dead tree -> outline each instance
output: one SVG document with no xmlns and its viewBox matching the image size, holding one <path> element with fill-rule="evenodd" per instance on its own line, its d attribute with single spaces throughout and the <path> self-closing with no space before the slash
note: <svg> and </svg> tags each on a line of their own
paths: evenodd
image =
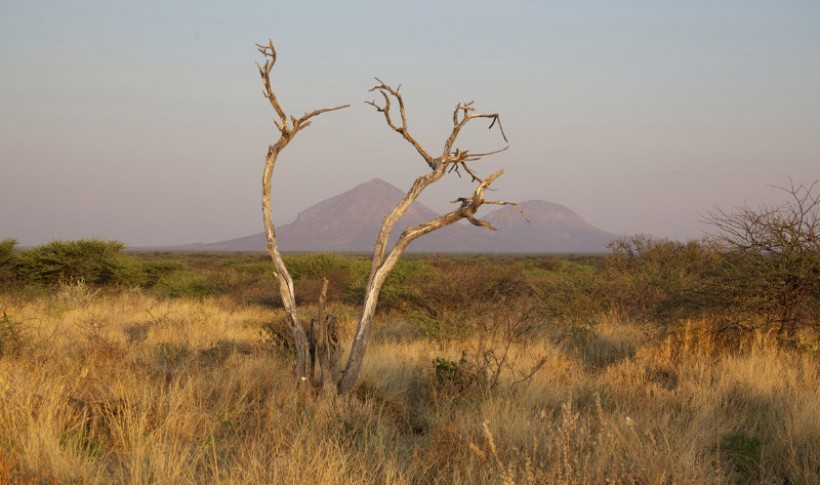
<svg viewBox="0 0 820 485">
<path fill-rule="evenodd" d="M 338 384 L 339 392 L 343 394 L 351 391 L 357 379 L 366 350 L 369 331 L 374 317 L 380 291 L 388 276 L 410 243 L 419 237 L 464 219 L 477 226 L 496 231 L 490 223 L 477 218 L 476 213 L 482 204 L 517 205 L 509 202 L 485 199 L 485 193 L 490 186 L 504 171 L 499 170 L 482 179 L 471 167 L 471 163 L 509 148 L 498 113 L 486 114 L 474 112 L 473 101 L 457 104 L 452 115 L 453 127 L 439 155 L 433 156 L 409 132 L 404 101 L 399 91 L 400 86 L 395 89 L 376 78 L 377 84 L 369 91 L 378 93 L 382 99 L 382 105 L 374 101 L 367 102 L 384 115 L 387 125 L 410 143 L 428 166 L 429 172 L 418 177 L 404 197 L 384 220 L 375 245 L 361 314 L 345 369 Z M 392 248 L 388 252 L 388 239 L 396 223 L 425 189 L 451 172 L 461 175 L 462 169 L 476 185 L 471 196 L 458 198 L 452 202 L 459 205 L 453 210 L 427 222 L 405 228 Z M 489 128 L 497 127 L 505 143 L 503 148 L 489 153 L 474 153 L 455 147 L 458 137 L 466 126 L 475 119 L 490 119 Z M 394 119 L 394 102 L 398 107 L 398 119 Z"/>
<path fill-rule="evenodd" d="M 411 242 L 424 235 L 464 219 L 479 227 L 496 230 L 491 224 L 478 218 L 476 214 L 482 204 L 517 205 L 509 202 L 485 199 L 485 193 L 504 170 L 499 170 L 483 178 L 471 167 L 471 163 L 509 148 L 498 113 L 486 114 L 474 112 L 473 101 L 457 104 L 452 115 L 453 127 L 445 141 L 442 150 L 434 156 L 413 137 L 409 130 L 403 97 L 399 92 L 400 87 L 395 89 L 376 78 L 377 84 L 369 91 L 378 93 L 382 102 L 372 101 L 367 102 L 384 116 L 388 127 L 400 134 L 417 152 L 430 170 L 417 178 L 403 198 L 385 218 L 375 244 L 361 313 L 344 372 L 338 373 L 338 339 L 329 320 L 325 322 L 323 301 L 320 305 L 319 329 L 314 328 L 310 335 L 317 335 L 315 351 L 324 375 L 333 380 L 340 394 L 348 394 L 356 383 L 367 347 L 368 335 L 375 313 L 380 291 L 390 273 Z M 317 110 L 297 119 L 291 117 L 289 121 L 272 90 L 269 75 L 277 55 L 270 41 L 267 45 L 259 45 L 259 50 L 268 59 L 259 68 L 265 87 L 265 94 L 279 117 L 276 125 L 280 133 L 279 141 L 269 147 L 263 180 L 263 209 L 267 241 L 267 250 L 273 261 L 296 352 L 296 374 L 304 381 L 313 381 L 309 339 L 297 313 L 293 283 L 279 251 L 271 218 L 270 195 L 271 175 L 278 155 L 300 129 L 309 125 L 311 118 L 325 112 L 340 109 L 348 105 Z M 472 194 L 452 201 L 458 205 L 451 211 L 423 223 L 405 228 L 392 248 L 388 248 L 389 238 L 398 221 L 426 188 L 453 172 L 460 176 L 465 173 L 475 185 Z M 497 127 L 506 145 L 496 151 L 485 153 L 471 153 L 456 146 L 459 135 L 470 122 L 477 119 L 490 120 L 489 128 Z"/>
<path fill-rule="evenodd" d="M 268 99 L 278 118 L 275 123 L 280 135 L 278 140 L 268 148 L 263 175 L 262 206 L 266 240 L 266 249 L 274 265 L 274 272 L 279 284 L 280 295 L 286 313 L 287 325 L 291 333 L 296 355 L 295 372 L 298 377 L 305 381 L 310 375 L 311 363 L 308 338 L 297 311 L 293 280 L 284 262 L 276 240 L 271 207 L 271 178 L 279 154 L 301 130 L 309 126 L 313 118 L 326 112 L 342 109 L 350 105 L 344 105 L 331 108 L 318 109 L 304 115 L 298 119 L 293 116 L 288 117 L 281 106 L 271 86 L 270 73 L 277 59 L 277 54 L 271 40 L 266 45 L 257 44 L 258 50 L 265 58 L 265 64 L 256 63 L 264 85 L 263 95 Z"/>
</svg>

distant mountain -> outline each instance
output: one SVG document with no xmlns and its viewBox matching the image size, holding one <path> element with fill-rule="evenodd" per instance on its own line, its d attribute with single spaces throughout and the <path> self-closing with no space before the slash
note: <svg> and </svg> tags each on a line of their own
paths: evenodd
<svg viewBox="0 0 820 485">
<path fill-rule="evenodd" d="M 298 214 L 296 221 L 277 229 L 277 240 L 284 251 L 336 251 L 359 252 L 372 250 L 383 221 L 393 208 L 405 195 L 401 190 L 380 179 L 373 179 L 337 196 L 322 201 Z M 417 202 L 409 208 L 396 226 L 392 239 L 396 240 L 404 227 L 421 223 L 437 217 L 438 213 Z"/>
<path fill-rule="evenodd" d="M 519 215 L 516 209 L 502 208 L 489 214 L 484 218 L 499 230 L 495 233 L 488 234 L 489 238 L 513 239 L 518 243 L 541 252 L 601 252 L 606 250 L 607 242 L 614 240 L 616 236 L 593 226 L 565 206 L 540 200 L 530 200 L 519 204 L 529 222 Z"/>
<path fill-rule="evenodd" d="M 463 223 L 455 224 L 419 238 L 409 246 L 408 251 L 423 252 L 533 252 L 602 252 L 615 236 L 592 226 L 566 207 L 548 202 L 535 200 L 524 202 L 521 206 L 529 222 L 523 219 L 515 208 L 503 207 L 482 217 L 499 229 L 495 232 Z M 371 252 L 383 220 L 404 195 L 403 191 L 380 179 L 373 179 L 337 196 L 325 200 L 299 213 L 294 222 L 276 228 L 277 240 L 282 251 Z M 183 251 L 264 251 L 265 243 L 264 232 L 249 236 L 215 243 L 178 246 L 172 249 Z M 391 242 L 395 241 L 405 227 L 433 219 L 440 215 L 417 201 L 408 210 L 399 222 L 391 235 Z"/>
</svg>

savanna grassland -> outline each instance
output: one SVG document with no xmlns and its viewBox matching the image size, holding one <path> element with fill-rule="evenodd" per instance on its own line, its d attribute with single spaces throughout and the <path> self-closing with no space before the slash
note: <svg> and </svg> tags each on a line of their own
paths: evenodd
<svg viewBox="0 0 820 485">
<path fill-rule="evenodd" d="M 0 293 L 0 483 L 308 483 L 312 484 L 407 483 L 705 483 L 820 483 L 820 348 L 817 337 L 818 293 L 810 270 L 799 295 L 783 296 L 795 279 L 780 277 L 772 263 L 739 259 L 705 242 L 678 243 L 637 238 L 614 245 L 611 254 L 596 256 L 419 256 L 404 259 L 385 286 L 360 381 L 353 395 L 342 397 L 294 381 L 288 339 L 269 262 L 262 255 L 128 254 L 116 243 L 104 241 L 58 242 L 21 252 L 7 241 L 0 252 L 3 287 Z M 340 322 L 343 343 L 351 338 L 367 271 L 366 259 L 355 256 L 289 255 L 288 260 L 306 317 L 314 310 L 323 277 L 330 279 L 329 308 Z"/>
</svg>

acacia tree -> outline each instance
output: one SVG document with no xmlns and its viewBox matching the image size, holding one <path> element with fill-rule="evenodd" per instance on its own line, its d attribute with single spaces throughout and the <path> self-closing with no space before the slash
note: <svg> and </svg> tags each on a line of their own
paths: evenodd
<svg viewBox="0 0 820 485">
<path fill-rule="evenodd" d="M 720 231 L 712 236 L 729 248 L 730 264 L 726 292 L 740 304 L 764 315 L 768 325 L 782 337 L 792 337 L 800 327 L 820 327 L 820 208 L 820 186 L 816 180 L 808 185 L 790 183 L 789 187 L 775 187 L 788 194 L 788 200 L 778 206 L 738 207 L 728 212 L 718 208 L 708 214 L 706 221 Z"/>
<path fill-rule="evenodd" d="M 279 139 L 268 148 L 264 170 L 262 202 L 266 239 L 266 249 L 272 260 L 296 355 L 295 369 L 296 377 L 303 381 L 314 382 L 314 358 L 318 358 L 322 373 L 321 385 L 335 385 L 339 393 L 346 394 L 352 390 L 356 382 L 367 347 L 368 335 L 375 313 L 380 291 L 390 273 L 411 242 L 424 235 L 464 219 L 477 226 L 495 230 L 491 224 L 478 218 L 476 213 L 482 204 L 517 205 L 509 202 L 485 199 L 485 192 L 504 171 L 499 170 L 483 178 L 471 167 L 470 163 L 505 150 L 509 147 L 498 113 L 488 114 L 474 112 L 473 101 L 457 104 L 452 115 L 453 126 L 439 153 L 430 152 L 417 141 L 409 131 L 404 100 L 400 92 L 376 78 L 377 84 L 369 90 L 378 94 L 382 100 L 366 102 L 383 115 L 388 127 L 401 135 L 403 139 L 412 145 L 429 170 L 417 178 L 404 196 L 385 218 L 376 240 L 359 320 L 346 365 L 341 372 L 338 367 L 339 351 L 333 318 L 323 316 L 323 298 L 320 297 L 319 329 L 312 326 L 307 332 L 297 309 L 293 281 L 284 262 L 276 240 L 271 210 L 271 178 L 278 156 L 300 130 L 310 125 L 313 118 L 323 113 L 348 107 L 349 105 L 314 110 L 298 118 L 285 114 L 271 85 L 270 74 L 277 57 L 273 43 L 269 41 L 266 45 L 256 44 L 265 59 L 264 64 L 257 64 L 264 86 L 264 94 L 277 114 L 276 126 L 279 132 Z M 389 248 L 389 237 L 401 217 L 426 188 L 453 172 L 460 176 L 464 171 L 475 185 L 472 194 L 452 201 L 456 206 L 453 210 L 423 223 L 405 228 L 393 246 Z M 469 123 L 477 118 L 490 120 L 489 128 L 497 126 L 505 145 L 498 150 L 486 153 L 475 153 L 455 147 L 458 137 Z"/>
</svg>

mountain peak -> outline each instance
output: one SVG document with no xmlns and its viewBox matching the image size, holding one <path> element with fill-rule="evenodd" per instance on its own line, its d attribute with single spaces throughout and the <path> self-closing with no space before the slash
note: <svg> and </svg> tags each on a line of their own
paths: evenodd
<svg viewBox="0 0 820 485">
<path fill-rule="evenodd" d="M 378 177 L 365 182 L 343 193 L 325 200 L 299 213 L 295 222 L 278 228 L 277 232 L 280 245 L 284 250 L 303 251 L 368 251 L 372 249 L 384 218 L 388 215 L 404 196 L 404 192 Z M 420 203 L 415 201 L 407 210 L 396 226 L 396 230 L 400 232 L 404 227 L 421 223 L 436 218 L 438 214 Z M 392 235 L 391 239 L 396 240 L 398 233 Z"/>
<path fill-rule="evenodd" d="M 389 189 L 395 191 L 401 191 L 398 188 L 386 181 L 380 178 L 376 177 L 366 182 L 364 182 L 354 187 L 351 191 L 355 191 L 359 189 L 371 189 L 375 188 L 384 189 Z"/>
<path fill-rule="evenodd" d="M 499 229 L 496 233 L 465 224 L 454 224 L 414 241 L 408 250 L 430 252 L 474 252 L 478 253 L 499 252 L 602 252 L 615 236 L 590 225 L 567 207 L 542 200 L 530 200 L 520 204 L 529 222 L 508 207 L 488 213 L 484 218 Z M 380 178 L 374 178 L 345 192 L 320 202 L 298 214 L 296 221 L 277 228 L 277 240 L 282 251 L 316 251 L 367 252 L 372 250 L 384 219 L 406 193 Z M 264 232 L 243 238 L 198 246 L 197 250 L 232 251 L 262 251 L 265 245 Z M 439 214 L 417 201 L 411 205 L 395 227 L 390 239 L 393 243 L 405 227 L 420 224 L 436 218 Z"/>
</svg>

